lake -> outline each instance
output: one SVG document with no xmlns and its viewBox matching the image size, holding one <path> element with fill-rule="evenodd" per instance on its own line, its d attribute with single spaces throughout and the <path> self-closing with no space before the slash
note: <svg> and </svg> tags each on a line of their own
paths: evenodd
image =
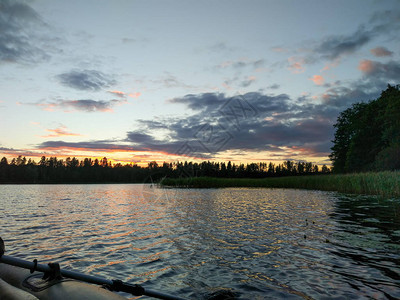
<svg viewBox="0 0 400 300">
<path fill-rule="evenodd" d="M 378 197 L 357 196 L 328 192 L 287 189 L 229 188 L 221 189 L 164 189 L 142 184 L 115 185 L 0 185 L 0 233 L 6 244 L 6 254 L 28 260 L 38 259 L 40 263 L 59 262 L 63 268 L 98 276 L 141 284 L 147 288 L 193 299 L 205 299 L 215 292 L 226 290 L 232 291 L 240 299 L 387 299 L 400 298 L 400 199 L 382 199 Z"/>
</svg>

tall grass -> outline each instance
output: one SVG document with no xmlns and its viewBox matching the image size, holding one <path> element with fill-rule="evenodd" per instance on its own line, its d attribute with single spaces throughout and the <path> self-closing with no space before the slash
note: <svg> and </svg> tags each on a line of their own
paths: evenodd
<svg viewBox="0 0 400 300">
<path fill-rule="evenodd" d="M 400 197 L 400 171 L 385 171 L 383 172 L 377 172 L 350 174 L 340 174 L 301 176 L 297 176 L 257 179 L 241 178 L 213 178 L 209 177 L 173 178 L 165 178 L 160 184 L 167 186 L 201 188 L 241 187 L 253 187 L 284 188 L 315 189 L 320 190 L 359 194 L 380 195 L 387 198 L 392 197 Z"/>
</svg>

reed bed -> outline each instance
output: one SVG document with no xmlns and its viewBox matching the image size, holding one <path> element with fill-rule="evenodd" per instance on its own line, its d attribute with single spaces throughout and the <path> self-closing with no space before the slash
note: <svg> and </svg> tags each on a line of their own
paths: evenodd
<svg viewBox="0 0 400 300">
<path fill-rule="evenodd" d="M 164 178 L 160 185 L 167 186 L 171 186 L 185 188 L 212 188 L 235 187 L 255 187 L 278 188 L 287 188 L 310 189 L 330 191 L 336 191 L 344 193 L 375 195 L 380 195 L 386 198 L 396 197 L 400 197 L 400 171 L 386 171 L 382 172 L 359 173 L 347 174 L 312 175 L 308 176 L 294 176 L 271 178 L 256 179 L 248 178 L 223 178 L 201 177 L 177 178 Z"/>
</svg>

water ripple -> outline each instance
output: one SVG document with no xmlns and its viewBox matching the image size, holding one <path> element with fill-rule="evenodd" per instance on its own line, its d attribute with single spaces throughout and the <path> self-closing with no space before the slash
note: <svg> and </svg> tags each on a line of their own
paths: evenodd
<svg viewBox="0 0 400 300">
<path fill-rule="evenodd" d="M 66 268 L 110 278 L 116 278 L 135 283 L 140 283 L 153 289 L 195 299 L 206 299 L 208 295 L 222 290 L 233 291 L 240 299 L 317 299 L 372 298 L 381 299 L 400 298 L 400 201 L 360 196 L 346 196 L 328 192 L 271 189 L 223 189 L 191 190 L 161 189 L 140 185 L 6 185 L 0 187 L 2 206 L 0 210 L 1 235 L 6 241 L 8 254 L 31 260 L 36 258 L 43 262 L 56 261 Z"/>
</svg>

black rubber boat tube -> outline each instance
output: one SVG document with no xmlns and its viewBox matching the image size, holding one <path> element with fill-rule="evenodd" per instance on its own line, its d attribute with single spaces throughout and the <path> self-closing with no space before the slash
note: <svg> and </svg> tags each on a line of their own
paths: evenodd
<svg viewBox="0 0 400 300">
<path fill-rule="evenodd" d="M 85 282 L 99 285 L 103 285 L 111 288 L 112 290 L 130 293 L 134 295 L 139 296 L 143 295 L 155 298 L 169 300 L 184 300 L 186 299 L 175 296 L 170 295 L 155 291 L 150 290 L 141 286 L 127 283 L 117 280 L 112 280 L 106 279 L 99 277 L 88 275 L 73 271 L 60 269 L 60 274 L 64 277 L 73 279 Z M 1 255 L 0 258 L 0 262 L 11 265 L 31 270 L 40 271 L 38 272 L 48 273 L 53 271 L 49 265 L 39 264 L 36 262 L 31 262 L 5 255 Z"/>
</svg>

